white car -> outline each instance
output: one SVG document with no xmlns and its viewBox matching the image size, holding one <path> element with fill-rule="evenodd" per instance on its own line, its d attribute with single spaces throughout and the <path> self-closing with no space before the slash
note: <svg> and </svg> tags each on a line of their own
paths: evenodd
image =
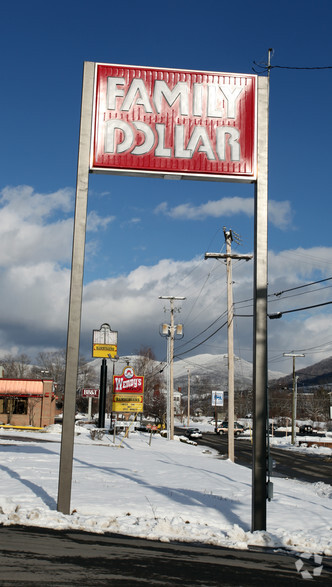
<svg viewBox="0 0 332 587">
<path fill-rule="evenodd" d="M 190 438 L 201 438 L 202 436 L 202 435 L 201 431 L 197 428 L 188 428 L 185 433 L 186 436 Z"/>
</svg>

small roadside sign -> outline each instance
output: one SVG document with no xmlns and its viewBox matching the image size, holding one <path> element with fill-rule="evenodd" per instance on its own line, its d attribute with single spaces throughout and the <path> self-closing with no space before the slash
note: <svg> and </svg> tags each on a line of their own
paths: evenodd
<svg viewBox="0 0 332 587">
<path fill-rule="evenodd" d="M 223 406 L 224 404 L 224 392 L 222 391 L 218 391 L 214 390 L 213 392 L 212 390 L 212 406 Z"/>
<path fill-rule="evenodd" d="M 84 388 L 86 389 L 82 389 L 82 397 L 87 398 L 99 398 L 99 394 L 100 390 L 96 388 Z"/>
</svg>

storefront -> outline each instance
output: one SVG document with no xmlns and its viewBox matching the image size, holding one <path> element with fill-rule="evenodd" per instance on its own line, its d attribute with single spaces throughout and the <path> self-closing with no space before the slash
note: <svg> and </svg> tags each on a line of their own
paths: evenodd
<svg viewBox="0 0 332 587">
<path fill-rule="evenodd" d="M 0 424 L 9 424 L 13 426 L 21 426 L 44 427 L 54 423 L 54 419 L 56 410 L 56 401 L 53 381 L 49 379 L 45 380 L 7 379 L 0 378 Z"/>
</svg>

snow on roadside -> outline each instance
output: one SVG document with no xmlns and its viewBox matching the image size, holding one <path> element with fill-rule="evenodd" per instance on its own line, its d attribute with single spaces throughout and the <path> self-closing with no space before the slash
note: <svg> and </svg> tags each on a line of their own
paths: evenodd
<svg viewBox="0 0 332 587">
<path fill-rule="evenodd" d="M 274 498 L 267 506 L 267 532 L 251 532 L 251 470 L 220 458 L 216 453 L 201 446 L 190 445 L 177 441 L 168 441 L 158 435 L 151 437 L 143 433 L 130 433 L 129 438 L 118 436 L 114 447 L 112 436 L 106 435 L 100 440 L 92 440 L 89 429 L 83 426 L 76 426 L 71 505 L 72 515 L 64 515 L 56 510 L 61 425 L 41 432 L 1 431 L 0 447 L 2 476 L 0 482 L 0 524 L 20 524 L 61 529 L 78 529 L 100 533 L 111 532 L 156 540 L 197 542 L 244 549 L 252 545 L 287 548 L 293 551 L 332 555 L 332 486 L 322 483 L 311 484 L 274 477 Z M 32 438 L 30 442 L 17 440 L 22 436 Z"/>
</svg>

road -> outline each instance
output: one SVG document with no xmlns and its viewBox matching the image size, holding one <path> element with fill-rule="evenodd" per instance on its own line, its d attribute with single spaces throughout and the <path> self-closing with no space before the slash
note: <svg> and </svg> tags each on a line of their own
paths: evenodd
<svg viewBox="0 0 332 587">
<path fill-rule="evenodd" d="M 59 587 L 80 585 L 93 586 L 107 585 L 112 587 L 123 586 L 130 587 L 154 585 L 165 587 L 188 586 L 192 587 L 267 586 L 303 585 L 303 578 L 296 568 L 295 564 L 299 557 L 294 554 L 266 550 L 245 551 L 193 544 L 175 543 L 164 543 L 108 534 L 99 535 L 86 532 L 66 530 L 58 531 L 49 529 L 18 526 L 0 527 L 1 550 L 0 555 L 0 585 L 6 587 L 12 585 L 16 587 L 37 585 Z M 332 577 L 332 559 L 324 556 L 321 562 L 323 569 L 321 575 L 314 578 L 315 585 L 327 585 Z M 312 573 L 317 564 L 313 558 L 305 563 L 305 569 Z"/>
<path fill-rule="evenodd" d="M 332 456 L 307 454 L 278 448 L 271 447 L 270 452 L 274 465 L 272 476 L 280 476 L 307 482 L 316 482 L 321 481 L 331 485 L 332 472 L 331 474 Z M 250 441 L 243 438 L 236 437 L 235 440 L 235 462 L 248 467 L 252 467 L 252 445 Z M 219 451 L 227 459 L 228 451 L 228 444 L 227 435 L 220 436 L 213 433 L 204 433 L 202 439 L 195 439 L 199 443 Z M 176 433 L 180 433 L 179 427 Z"/>
</svg>

